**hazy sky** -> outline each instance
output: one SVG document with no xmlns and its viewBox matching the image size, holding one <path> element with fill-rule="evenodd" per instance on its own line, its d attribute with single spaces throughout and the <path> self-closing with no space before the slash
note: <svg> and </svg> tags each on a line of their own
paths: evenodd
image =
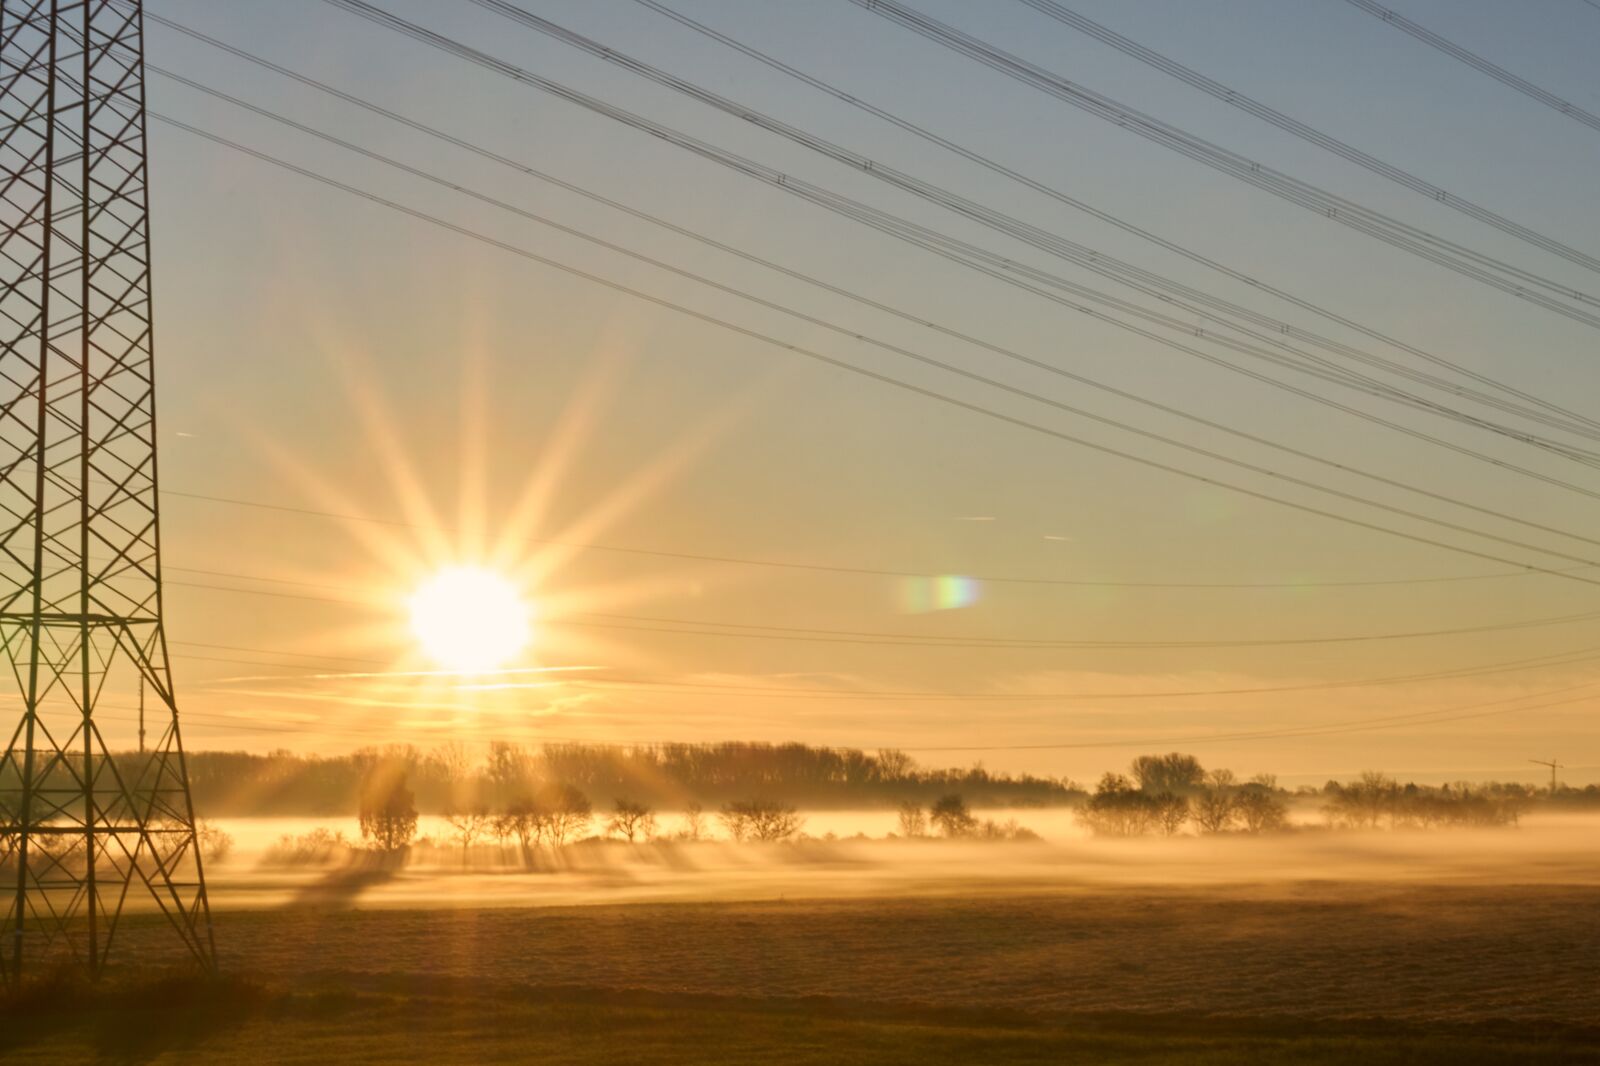
<svg viewBox="0 0 1600 1066">
<path fill-rule="evenodd" d="M 1185 748 L 1209 762 L 1308 780 L 1375 767 L 1419 774 L 1543 774 L 1524 760 L 1561 756 L 1575 780 L 1600 778 L 1600 599 L 1595 585 L 1538 575 L 1424 583 L 1512 569 L 1250 498 L 888 387 L 514 256 L 156 123 L 152 142 L 168 622 L 190 746 L 339 750 L 395 738 L 773 739 L 910 749 L 923 761 L 1089 775 L 1147 749 Z M 1369 424 L 1046 302 L 313 0 L 151 0 L 147 8 L 605 196 L 931 321 L 1276 442 L 1560 530 L 1593 531 L 1597 501 Z M 1595 332 L 1275 199 L 955 55 L 845 1 L 671 0 L 675 9 L 1097 207 L 1481 373 L 1585 412 L 1600 385 Z M 1073 1 L 1073 8 L 1326 132 L 1577 248 L 1600 255 L 1599 135 L 1335 0 Z M 1600 547 L 1419 498 L 1144 409 L 826 293 L 449 147 L 152 25 L 149 61 L 597 236 L 845 327 L 1198 447 L 1578 557 L 1600 558 Z M 950 375 L 593 246 L 274 124 L 151 73 L 151 108 L 481 233 L 788 342 L 1077 437 L 1353 517 L 1546 567 L 1570 561 L 1415 522 L 1251 474 Z M 721 93 L 1056 233 L 1419 368 L 1425 365 L 1221 278 L 825 97 L 625 0 L 523 0 L 522 6 Z M 1011 1 L 914 0 L 916 7 L 1206 138 L 1421 227 L 1592 291 L 1594 276 L 1294 139 Z M 529 69 L 810 181 L 1101 290 L 1114 285 L 458 0 L 385 0 L 379 5 Z M 541 616 L 526 666 L 592 668 L 459 686 L 436 678 L 315 677 L 429 669 L 405 627 L 405 597 L 433 568 L 483 553 L 465 533 L 480 508 L 484 538 L 531 588 Z M 1578 0 L 1394 0 L 1405 14 L 1584 107 L 1600 111 L 1600 13 Z M 1284 371 L 1265 371 L 1344 402 L 1591 490 L 1593 468 Z M 550 547 L 549 541 L 921 574 L 1066 579 L 1083 585 L 947 581 L 954 608 L 927 611 L 929 581 Z M 1209 642 L 1211 647 L 893 647 L 872 634 L 1119 644 Z M 177 496 L 195 493 L 380 519 L 362 524 Z M 1207 741 L 1210 735 L 1354 727 L 1370 719 L 1428 712 L 1381 729 Z M 1285 691 L 1149 698 L 1161 693 L 1255 688 Z M 1330 684 L 1416 675 L 1424 680 L 1356 688 Z M 702 622 L 774 628 L 716 636 Z"/>
</svg>

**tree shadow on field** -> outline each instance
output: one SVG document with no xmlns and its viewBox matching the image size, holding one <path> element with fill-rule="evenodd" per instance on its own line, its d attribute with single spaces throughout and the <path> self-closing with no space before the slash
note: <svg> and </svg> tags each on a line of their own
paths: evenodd
<svg viewBox="0 0 1600 1066">
<path fill-rule="evenodd" d="M 404 856 L 398 853 L 393 855 L 377 854 L 363 856 L 352 864 L 330 872 L 320 880 L 301 889 L 287 905 L 290 908 L 335 908 L 351 905 L 367 890 L 392 880 L 403 866 Z"/>
</svg>

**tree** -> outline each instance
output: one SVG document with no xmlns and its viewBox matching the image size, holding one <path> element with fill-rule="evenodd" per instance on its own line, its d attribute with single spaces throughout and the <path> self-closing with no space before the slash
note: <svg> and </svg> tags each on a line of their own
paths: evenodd
<svg viewBox="0 0 1600 1066">
<path fill-rule="evenodd" d="M 947 794 L 936 801 L 930 809 L 929 819 L 942 835 L 948 838 L 968 837 L 974 833 L 978 826 L 977 820 L 971 814 L 963 798 L 957 794 Z"/>
<path fill-rule="evenodd" d="M 1260 786 L 1252 785 L 1246 787 L 1237 794 L 1235 801 L 1237 816 L 1247 832 L 1253 834 L 1283 829 L 1287 823 L 1287 807 L 1276 794 Z"/>
<path fill-rule="evenodd" d="M 1376 828 L 1386 813 L 1394 820 L 1400 806 L 1401 789 L 1395 780 L 1379 772 L 1365 771 L 1358 781 L 1345 785 L 1330 781 L 1325 791 L 1327 796 L 1324 811 L 1330 822 L 1336 825 L 1343 824 L 1355 828 Z"/>
<path fill-rule="evenodd" d="M 1106 772 L 1097 786 L 1095 793 L 1079 813 L 1079 820 L 1097 835 L 1116 836 L 1129 836 L 1140 835 L 1147 831 L 1155 816 L 1156 801 L 1153 797 L 1135 788 L 1132 781 L 1120 774 Z"/>
<path fill-rule="evenodd" d="M 466 791 L 474 760 L 467 745 L 460 741 L 450 741 L 437 746 L 428 757 L 428 765 L 445 784 L 446 794 L 453 799 Z"/>
<path fill-rule="evenodd" d="M 1162 791 L 1151 798 L 1153 820 L 1164 836 L 1171 836 L 1177 834 L 1190 818 L 1191 810 L 1190 800 L 1187 796 L 1177 795 L 1169 791 Z"/>
<path fill-rule="evenodd" d="M 898 815 L 898 823 L 901 836 L 909 838 L 921 838 L 927 835 L 928 823 L 927 816 L 921 805 L 913 801 L 907 801 L 900 805 Z"/>
<path fill-rule="evenodd" d="M 201 819 L 196 826 L 196 834 L 197 844 L 204 862 L 209 864 L 214 863 L 221 864 L 231 853 L 235 843 L 232 835 L 207 821 Z"/>
<path fill-rule="evenodd" d="M 621 837 L 632 843 L 639 837 L 650 838 L 655 834 L 655 816 L 650 808 L 642 804 L 626 800 L 617 800 L 614 805 L 613 813 L 607 824 L 607 833 Z"/>
<path fill-rule="evenodd" d="M 547 816 L 531 799 L 524 798 L 512 801 L 502 817 L 510 832 L 517 839 L 519 848 L 525 862 L 531 860 L 533 848 L 537 846 L 546 829 Z"/>
<path fill-rule="evenodd" d="M 877 753 L 877 761 L 880 777 L 886 781 L 898 781 L 913 775 L 915 764 L 910 755 L 898 749 L 880 749 Z"/>
<path fill-rule="evenodd" d="M 771 800 L 748 800 L 725 805 L 721 813 L 722 821 L 735 841 L 741 842 L 748 838 L 761 842 L 775 842 L 785 840 L 797 834 L 804 823 L 796 808 Z"/>
<path fill-rule="evenodd" d="M 487 810 L 479 805 L 471 808 L 447 811 L 444 817 L 454 836 L 460 843 L 463 849 L 463 865 L 467 865 L 470 848 L 491 826 L 491 819 Z"/>
<path fill-rule="evenodd" d="M 541 805 L 544 816 L 544 828 L 554 848 L 560 848 L 587 829 L 593 817 L 592 806 L 586 795 L 574 786 L 564 783 L 549 790 L 546 798 Z"/>
<path fill-rule="evenodd" d="M 499 848 L 503 851 L 508 841 L 517 835 L 517 816 L 510 808 L 491 815 L 489 822 L 489 831 L 494 837 Z"/>
<path fill-rule="evenodd" d="M 361 793 L 359 808 L 359 824 L 362 837 L 376 850 L 389 854 L 397 853 L 407 848 L 415 837 L 418 817 L 412 792 L 407 786 L 406 774 L 402 768 L 392 764 L 376 766 L 370 773 Z"/>
<path fill-rule="evenodd" d="M 1206 776 L 1206 783 L 1193 801 L 1193 816 L 1201 831 L 1207 833 L 1221 833 L 1232 827 L 1238 817 L 1238 802 L 1234 774 L 1226 769 L 1213 771 Z"/>
<path fill-rule="evenodd" d="M 693 841 L 701 840 L 705 832 L 703 808 L 699 802 L 690 802 L 686 807 L 683 813 L 683 828 L 680 834 L 683 838 Z"/>
<path fill-rule="evenodd" d="M 490 785 L 492 798 L 498 802 L 502 802 L 526 789 L 531 777 L 531 757 L 517 744 L 493 740 L 490 744 L 485 775 Z"/>
<path fill-rule="evenodd" d="M 1139 790 L 1152 795 L 1164 792 L 1169 792 L 1180 796 L 1196 792 L 1204 783 L 1205 772 L 1199 761 L 1194 756 L 1175 752 L 1164 755 L 1143 755 L 1133 760 L 1129 770 L 1137 781 Z"/>
</svg>

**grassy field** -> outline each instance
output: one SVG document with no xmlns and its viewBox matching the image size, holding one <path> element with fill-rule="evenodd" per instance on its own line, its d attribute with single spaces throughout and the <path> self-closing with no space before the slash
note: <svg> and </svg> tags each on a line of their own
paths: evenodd
<svg viewBox="0 0 1600 1066">
<path fill-rule="evenodd" d="M 152 983 L 147 971 L 123 970 L 98 989 L 65 988 L 8 1005 L 0 1032 L 0 1053 L 8 1063 L 139 1062 L 359 1063 L 372 1062 L 738 1063 L 1043 1062 L 1238 1063 L 1511 1063 L 1600 1062 L 1600 889 L 1575 887 L 1392 887 L 1316 884 L 1260 895 L 1247 890 L 1128 891 L 999 899 L 974 897 L 423 911 L 312 908 L 220 914 L 216 925 L 227 977 L 220 983 Z M 167 943 L 159 927 L 137 918 L 121 951 Z"/>
<path fill-rule="evenodd" d="M 1273 1062 L 1320 1063 L 1600 1063 L 1600 1043 L 1573 1030 L 1532 1028 L 1519 1034 L 1495 1027 L 1419 1027 L 1384 1024 L 1275 1023 L 1181 1016 L 1040 1018 L 1011 1013 L 871 1008 L 822 1000 L 786 1002 L 554 989 L 486 987 L 480 982 L 411 983 L 355 981 L 336 989 L 290 991 L 235 983 L 211 987 L 175 982 L 78 998 L 73 1008 L 11 1010 L 0 1043 L 6 1063 L 290 1063 L 501 1062 L 682 1064 L 687 1063 L 1060 1063 L 1235 1064 Z"/>
</svg>

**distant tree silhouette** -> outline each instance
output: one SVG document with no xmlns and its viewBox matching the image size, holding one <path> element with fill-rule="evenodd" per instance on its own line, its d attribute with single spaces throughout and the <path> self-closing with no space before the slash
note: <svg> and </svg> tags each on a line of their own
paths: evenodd
<svg viewBox="0 0 1600 1066">
<path fill-rule="evenodd" d="M 1356 828 L 1376 828 L 1386 815 L 1394 822 L 1401 800 L 1401 789 L 1395 780 L 1379 772 L 1365 771 L 1358 780 L 1347 785 L 1331 782 L 1325 791 L 1327 798 L 1323 809 L 1331 823 Z"/>
<path fill-rule="evenodd" d="M 1239 817 L 1238 792 L 1234 775 L 1231 770 L 1214 770 L 1207 775 L 1205 785 L 1193 800 L 1193 818 L 1203 833 L 1222 833 L 1233 827 Z"/>
<path fill-rule="evenodd" d="M 1287 807 L 1275 793 L 1259 785 L 1251 784 L 1239 791 L 1235 801 L 1237 817 L 1246 831 L 1252 834 L 1283 829 L 1287 824 Z"/>
<path fill-rule="evenodd" d="M 1079 812 L 1079 820 L 1096 835 L 1111 836 L 1133 836 L 1142 834 L 1148 830 L 1155 818 L 1156 802 L 1154 798 L 1135 787 L 1134 783 L 1124 775 L 1108 772 L 1102 776 L 1094 794 Z"/>
<path fill-rule="evenodd" d="M 510 840 L 516 837 L 517 819 L 510 807 L 490 815 L 488 831 L 494 838 L 498 847 L 503 851 Z"/>
<path fill-rule="evenodd" d="M 1192 755 L 1174 752 L 1164 755 L 1143 755 L 1133 760 L 1130 769 L 1141 791 L 1153 795 L 1163 792 L 1168 792 L 1182 796 L 1195 792 L 1204 784 L 1205 772 L 1199 761 Z"/>
<path fill-rule="evenodd" d="M 359 824 L 362 837 L 376 850 L 392 854 L 406 849 L 415 837 L 418 817 L 413 795 L 408 787 L 404 768 L 380 765 L 371 772 L 360 796 Z"/>
<path fill-rule="evenodd" d="M 958 838 L 972 836 L 978 827 L 978 822 L 971 814 L 963 797 L 958 794 L 947 794 L 936 801 L 929 810 L 929 819 L 933 826 L 946 838 Z"/>
<path fill-rule="evenodd" d="M 529 788 L 532 778 L 532 758 L 520 745 L 502 741 L 492 741 L 489 745 L 489 753 L 484 774 L 493 803 L 506 804 L 515 796 L 521 795 Z"/>
<path fill-rule="evenodd" d="M 467 865 L 471 846 L 492 828 L 492 820 L 488 810 L 479 805 L 467 808 L 447 811 L 444 817 L 452 832 L 453 837 L 461 844 L 463 851 L 463 865 Z"/>
<path fill-rule="evenodd" d="M 447 805 L 454 806 L 467 790 L 471 779 L 474 759 L 468 746 L 463 741 L 453 740 L 439 745 L 428 754 L 426 764 L 431 773 L 440 779 L 446 791 Z"/>
<path fill-rule="evenodd" d="M 560 848 L 586 830 L 590 825 L 593 815 L 592 806 L 587 796 L 579 789 L 569 784 L 561 784 L 549 790 L 546 797 L 540 804 L 544 817 L 545 832 L 553 847 Z"/>
<path fill-rule="evenodd" d="M 928 824 L 927 815 L 921 805 L 913 801 L 907 801 L 900 805 L 898 813 L 898 823 L 900 835 L 909 838 L 920 838 L 927 836 Z"/>
<path fill-rule="evenodd" d="M 617 800 L 614 805 L 613 812 L 607 824 L 607 833 L 624 839 L 631 843 L 641 837 L 648 839 L 655 834 L 655 816 L 650 808 L 642 804 L 627 800 Z"/>
<path fill-rule="evenodd" d="M 882 780 L 891 782 L 903 780 L 915 772 L 915 762 L 906 752 L 896 749 L 880 749 L 877 753 L 877 760 L 879 775 Z"/>
<path fill-rule="evenodd" d="M 188 760 L 196 807 L 203 816 L 326 815 L 356 810 L 364 782 L 377 765 L 404 765 L 419 811 L 432 814 L 482 801 L 503 812 L 513 800 L 538 795 L 553 783 L 569 783 L 608 808 L 616 798 L 629 798 L 658 808 L 695 799 L 709 809 L 753 795 L 771 796 L 798 806 L 893 808 L 909 800 L 925 805 L 944 793 L 959 792 L 975 807 L 1076 803 L 1083 791 L 1065 779 L 994 773 L 977 766 L 963 769 L 920 769 L 902 750 L 871 751 L 739 742 L 621 746 L 565 743 L 526 748 L 498 741 L 484 749 L 455 742 L 425 754 L 407 745 L 391 745 L 335 756 L 290 753 L 196 752 Z M 118 755 L 117 762 L 131 776 L 140 772 L 133 755 Z M 0 765 L 0 792 L 16 771 Z"/>
<path fill-rule="evenodd" d="M 705 834 L 705 822 L 703 808 L 698 802 L 690 802 L 682 813 L 683 827 L 680 834 L 683 838 L 692 841 L 700 841 Z"/>
<path fill-rule="evenodd" d="M 803 821 L 795 808 L 777 801 L 760 799 L 735 802 L 724 806 L 720 816 L 731 837 L 739 842 L 749 839 L 761 842 L 775 842 L 785 840 L 798 834 Z"/>
<path fill-rule="evenodd" d="M 1151 797 L 1152 818 L 1155 825 L 1163 835 L 1172 836 L 1180 832 L 1191 816 L 1191 806 L 1189 798 L 1184 795 L 1177 795 L 1170 791 L 1161 791 Z"/>
<path fill-rule="evenodd" d="M 221 863 L 227 859 L 234 847 L 234 838 L 227 832 L 207 821 L 201 819 L 196 826 L 196 836 L 201 855 L 205 863 Z"/>
<path fill-rule="evenodd" d="M 533 800 L 524 796 L 509 803 L 501 819 L 518 842 L 519 850 L 525 863 L 531 860 L 535 849 L 546 831 L 547 817 Z"/>
</svg>

